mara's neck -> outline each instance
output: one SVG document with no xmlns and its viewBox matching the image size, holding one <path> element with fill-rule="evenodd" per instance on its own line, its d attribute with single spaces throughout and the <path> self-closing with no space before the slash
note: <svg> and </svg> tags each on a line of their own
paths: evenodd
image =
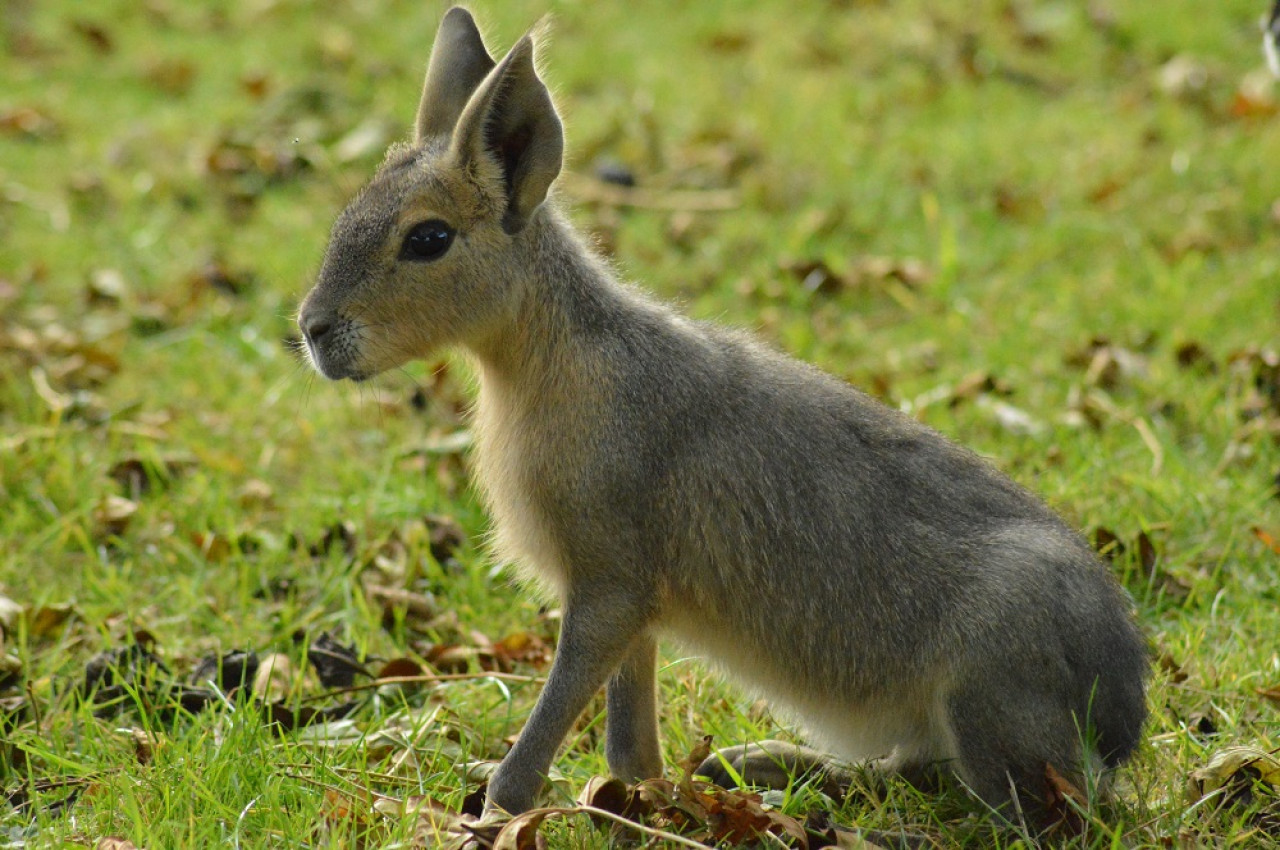
<svg viewBox="0 0 1280 850">
<path fill-rule="evenodd" d="M 605 338 L 627 327 L 626 315 L 642 308 L 640 298 L 615 280 L 606 263 L 595 255 L 567 222 L 555 210 L 547 209 L 530 226 L 538 229 L 529 234 L 533 259 L 527 279 L 517 282 L 509 313 L 482 339 L 470 346 L 481 370 L 482 396 L 497 392 L 549 404 L 561 396 L 590 392 L 608 378 L 609 366 Z"/>
</svg>

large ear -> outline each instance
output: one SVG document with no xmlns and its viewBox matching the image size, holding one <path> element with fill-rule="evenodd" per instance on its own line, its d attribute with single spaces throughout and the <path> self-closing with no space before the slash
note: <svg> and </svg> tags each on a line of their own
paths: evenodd
<svg viewBox="0 0 1280 850">
<path fill-rule="evenodd" d="M 509 235 L 520 231 L 545 199 L 549 188 L 561 169 L 564 143 L 562 126 L 547 88 L 537 74 L 534 64 L 534 44 L 527 34 L 511 50 L 474 93 L 458 121 L 452 140 L 451 151 L 464 166 L 485 158 L 501 170 L 508 204 L 501 224 Z"/>
<path fill-rule="evenodd" d="M 416 143 L 420 145 L 430 137 L 450 134 L 472 94 L 496 64 L 486 49 L 473 17 L 465 8 L 453 7 L 447 11 L 442 21 L 432 50 L 416 120 Z"/>
</svg>

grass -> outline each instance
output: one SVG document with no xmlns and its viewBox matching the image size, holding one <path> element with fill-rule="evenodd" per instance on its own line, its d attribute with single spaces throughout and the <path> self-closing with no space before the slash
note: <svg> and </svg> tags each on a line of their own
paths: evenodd
<svg viewBox="0 0 1280 850">
<path fill-rule="evenodd" d="M 207 654 L 238 648 L 284 652 L 301 668 L 306 641 L 326 630 L 376 660 L 512 636 L 552 640 L 556 621 L 495 571 L 482 546 L 486 523 L 457 454 L 441 442 L 465 426 L 466 370 L 443 355 L 358 389 L 313 378 L 285 344 L 336 212 L 408 126 L 441 7 L 389 0 L 353 4 L 243 1 L 152 3 L 13 2 L 5 6 L 0 132 L 0 593 L 26 611 L 5 621 L 4 652 L 20 670 L 1 693 L 0 784 L 29 804 L 0 813 L 0 834 L 14 846 L 80 845 L 119 835 L 148 848 L 409 842 L 415 816 L 374 814 L 364 790 L 462 803 L 461 762 L 499 757 L 531 707 L 537 685 L 466 679 L 422 691 L 384 689 L 347 721 L 276 735 L 250 705 L 175 717 L 140 706 L 103 718 L 74 694 L 90 657 L 143 635 L 178 676 Z M 722 214 L 622 208 L 565 197 L 625 274 L 698 315 L 738 325 L 875 393 L 989 456 L 1084 529 L 1111 528 L 1129 550 L 1115 561 L 1162 665 L 1152 684 L 1149 741 L 1079 840 L 1085 846 L 1280 844 L 1263 788 L 1252 808 L 1188 804 L 1186 779 L 1224 745 L 1280 747 L 1279 709 L 1257 691 L 1280 684 L 1280 554 L 1266 539 L 1280 537 L 1280 404 L 1273 365 L 1280 324 L 1280 142 L 1274 85 L 1260 73 L 1255 1 L 924 3 L 520 3 L 477 6 L 493 47 L 505 47 L 550 7 L 556 20 L 544 63 L 568 122 L 570 169 L 585 174 L 613 161 L 651 189 L 734 189 L 739 203 Z M 777 721 L 690 660 L 669 654 L 661 682 L 667 760 L 674 765 L 705 731 L 725 743 L 777 735 Z M 791 814 L 824 809 L 839 823 L 929 836 L 940 844 L 1017 845 L 1019 836 L 993 827 L 958 793 L 930 798 L 893 786 L 882 800 L 832 803 L 801 787 L 784 805 Z M 570 797 L 604 767 L 597 704 L 558 760 Z M 434 593 L 444 617 L 424 625 L 402 615 L 388 623 L 363 588 L 372 583 Z M 466 534 L 456 551 L 432 553 L 421 516 L 450 516 Z M 593 847 L 607 839 L 583 820 L 544 826 L 553 846 Z M 811 293 L 790 268 L 824 263 L 835 283 Z M 919 261 L 928 273 L 902 281 L 864 258 Z M 354 532 L 351 547 L 308 551 L 341 521 Z M 1144 532 L 1159 555 L 1155 567 L 1133 554 Z M 990 377 L 986 392 L 956 393 L 973 374 Z M 292 700 L 320 690 L 299 675 Z"/>
</svg>

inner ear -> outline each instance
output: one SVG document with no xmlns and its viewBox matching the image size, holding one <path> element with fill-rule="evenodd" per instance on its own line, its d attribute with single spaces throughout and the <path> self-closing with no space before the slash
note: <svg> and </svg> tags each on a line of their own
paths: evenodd
<svg viewBox="0 0 1280 850">
<path fill-rule="evenodd" d="M 513 196 L 515 191 L 515 176 L 520 167 L 522 159 L 532 140 L 533 134 L 531 127 L 523 126 L 504 133 L 490 125 L 486 132 L 486 147 L 495 154 L 501 163 L 507 197 Z"/>
</svg>

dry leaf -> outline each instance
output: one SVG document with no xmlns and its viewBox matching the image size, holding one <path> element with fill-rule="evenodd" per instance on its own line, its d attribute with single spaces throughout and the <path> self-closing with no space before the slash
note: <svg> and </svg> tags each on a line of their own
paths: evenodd
<svg viewBox="0 0 1280 850">
<path fill-rule="evenodd" d="M 130 521 L 138 509 L 138 504 L 132 500 L 109 494 L 92 513 L 96 528 L 96 536 L 121 536 L 127 528 Z"/>
<path fill-rule="evenodd" d="M 307 652 L 308 659 L 316 670 L 322 686 L 330 688 L 346 688 L 353 686 L 357 674 L 369 679 L 370 675 L 357 655 L 354 646 L 344 646 L 326 632 L 322 632 L 309 646 Z"/>
<path fill-rule="evenodd" d="M 274 489 L 266 482 L 256 478 L 252 478 L 245 482 L 240 489 L 238 495 L 238 503 L 243 508 L 262 508 L 271 506 L 274 496 Z"/>
<path fill-rule="evenodd" d="M 1188 780 L 1186 794 L 1188 801 L 1193 803 L 1216 791 L 1227 789 L 1231 783 L 1243 781 L 1251 783 L 1255 781 L 1274 786 L 1280 786 L 1280 759 L 1275 752 L 1270 752 L 1251 747 L 1240 746 L 1223 749 L 1214 754 L 1205 766 L 1192 772 Z"/>
<path fill-rule="evenodd" d="M 1270 549 L 1274 554 L 1280 554 L 1280 541 L 1276 537 L 1260 527 L 1254 526 L 1251 530 L 1257 539 Z"/>
<path fill-rule="evenodd" d="M 1073 835 L 1079 834 L 1083 828 L 1084 822 L 1080 812 L 1088 809 L 1088 798 L 1078 787 L 1055 769 L 1052 764 L 1045 763 L 1045 778 L 1047 790 L 1046 804 L 1051 820 L 1056 828 Z"/>
<path fill-rule="evenodd" d="M 578 804 L 593 807 L 622 816 L 627 810 L 630 797 L 630 791 L 622 780 L 613 777 L 591 776 L 577 797 Z"/>
<path fill-rule="evenodd" d="M 271 653 L 262 657 L 253 680 L 252 693 L 265 701 L 275 702 L 283 699 L 292 691 L 296 675 L 291 661 L 288 656 L 278 653 Z"/>
<path fill-rule="evenodd" d="M 74 607 L 67 603 L 42 606 L 29 616 L 28 630 L 32 637 L 41 638 L 46 638 L 54 636 L 75 612 Z"/>
<path fill-rule="evenodd" d="M 61 124 L 41 109 L 33 107 L 16 107 L 0 113 L 0 134 L 14 135 L 33 140 L 48 140 L 61 134 Z"/>
<path fill-rule="evenodd" d="M 419 677 L 425 675 L 422 668 L 415 660 L 405 657 L 399 657 L 386 662 L 378 671 L 376 675 L 377 679 Z"/>
<path fill-rule="evenodd" d="M 19 619 L 23 614 L 25 608 L 7 597 L 0 594 L 0 638 L 14 633 Z"/>
<path fill-rule="evenodd" d="M 543 809 L 535 809 L 517 816 L 502 826 L 493 843 L 492 850 L 540 850 L 545 846 L 545 842 L 537 831 L 543 821 L 550 812 Z"/>
<path fill-rule="evenodd" d="M 99 839 L 95 846 L 95 850 L 141 850 L 137 846 L 127 839 L 118 837 L 104 837 Z"/>
</svg>

